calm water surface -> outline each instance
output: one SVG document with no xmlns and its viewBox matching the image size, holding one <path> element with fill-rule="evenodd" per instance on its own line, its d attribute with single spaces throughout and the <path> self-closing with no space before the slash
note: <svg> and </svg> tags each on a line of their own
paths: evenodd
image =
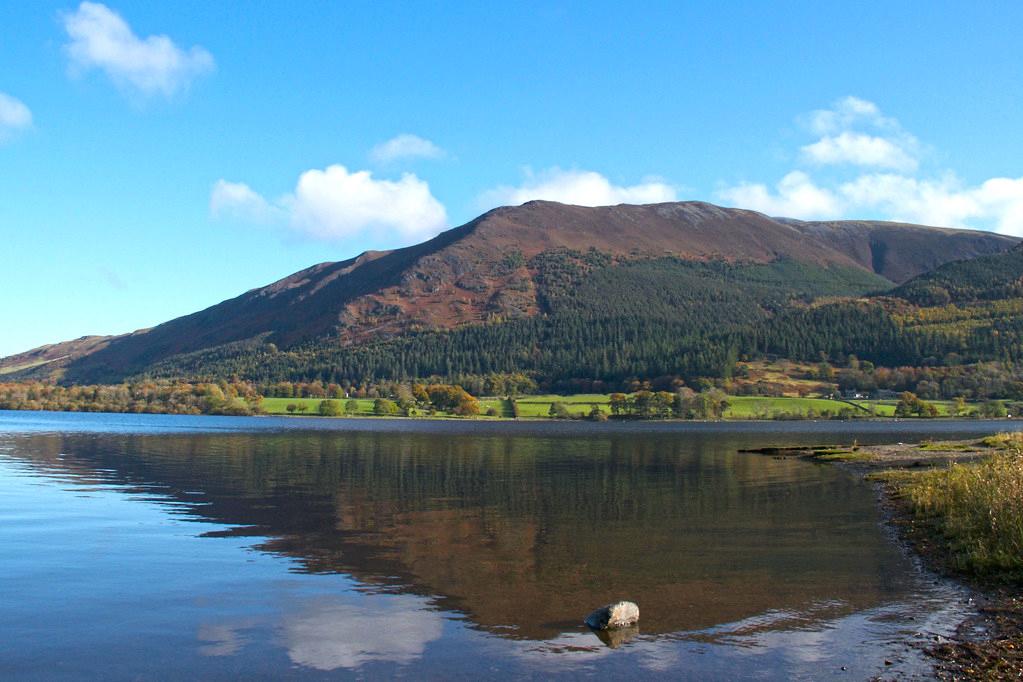
<svg viewBox="0 0 1023 682">
<path fill-rule="evenodd" d="M 742 447 L 843 441 L 880 442 L 975 435 L 1006 429 L 1005 423 L 960 422 L 614 425 L 191 417 L 0 412 L 0 678 L 96 678 L 111 679 L 387 677 L 441 678 L 597 676 L 711 679 L 862 679 L 878 674 L 926 675 L 928 663 L 915 644 L 952 630 L 967 608 L 961 590 L 920 570 L 882 527 L 873 489 L 837 467 L 737 453 Z M 605 642 L 580 624 L 590 609 L 620 597 L 639 602 L 641 628 Z"/>
</svg>

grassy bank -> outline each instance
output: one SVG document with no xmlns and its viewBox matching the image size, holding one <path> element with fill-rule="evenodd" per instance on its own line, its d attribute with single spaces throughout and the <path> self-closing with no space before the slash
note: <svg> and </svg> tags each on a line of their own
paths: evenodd
<svg viewBox="0 0 1023 682">
<path fill-rule="evenodd" d="M 931 651 L 941 662 L 941 668 L 951 679 L 1017 680 L 1023 678 L 1023 533 L 1023 434 L 1015 433 L 989 437 L 976 444 L 991 452 L 980 460 L 921 470 L 892 470 L 876 475 L 885 485 L 897 508 L 903 511 L 902 525 L 909 540 L 940 567 L 946 567 L 982 588 L 982 598 L 978 617 L 960 627 L 965 636 L 939 645 Z M 980 638 L 967 634 L 970 630 L 985 632 Z"/>
<path fill-rule="evenodd" d="M 987 578 L 993 577 L 1023 583 L 1023 433 L 987 437 L 980 444 L 993 452 L 979 461 L 949 464 L 943 467 L 920 470 L 892 470 L 874 476 L 889 485 L 894 495 L 906 505 L 915 518 L 932 527 L 935 538 L 942 543 L 953 569 Z"/>
</svg>

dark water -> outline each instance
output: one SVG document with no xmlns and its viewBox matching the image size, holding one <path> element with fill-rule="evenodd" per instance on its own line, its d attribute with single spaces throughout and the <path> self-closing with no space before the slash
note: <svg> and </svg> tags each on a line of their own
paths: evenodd
<svg viewBox="0 0 1023 682">
<path fill-rule="evenodd" d="M 835 441 L 886 442 L 990 433 L 1006 425 L 962 422 L 639 425 L 539 424 L 0 413 L 0 678 L 194 679 L 303 677 L 434 678 L 597 676 L 711 679 L 861 679 L 880 674 L 926 675 L 928 662 L 913 644 L 950 631 L 966 609 L 961 591 L 919 570 L 879 522 L 874 490 L 837 467 L 737 453 L 739 447 Z M 588 610 L 617 598 L 632 598 L 642 609 L 640 629 L 619 641 L 604 642 L 580 624 Z"/>
</svg>

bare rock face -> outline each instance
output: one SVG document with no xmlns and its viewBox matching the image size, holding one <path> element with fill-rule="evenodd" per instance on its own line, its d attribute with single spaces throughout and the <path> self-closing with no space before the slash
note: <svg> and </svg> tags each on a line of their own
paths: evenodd
<svg viewBox="0 0 1023 682">
<path fill-rule="evenodd" d="M 595 630 L 614 630 L 635 625 L 639 619 L 639 608 L 635 603 L 628 601 L 619 601 L 597 609 L 586 618 L 585 624 Z"/>
</svg>

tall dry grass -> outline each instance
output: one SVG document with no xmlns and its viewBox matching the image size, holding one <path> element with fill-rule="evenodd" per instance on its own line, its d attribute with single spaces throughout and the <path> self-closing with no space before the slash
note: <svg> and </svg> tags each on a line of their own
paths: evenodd
<svg viewBox="0 0 1023 682">
<path fill-rule="evenodd" d="M 1023 578 L 1023 437 L 1019 434 L 1001 434 L 984 442 L 998 451 L 980 463 L 954 464 L 942 469 L 900 473 L 890 479 L 918 516 L 932 520 L 948 542 L 954 566 L 980 574 L 1004 573 Z"/>
</svg>

